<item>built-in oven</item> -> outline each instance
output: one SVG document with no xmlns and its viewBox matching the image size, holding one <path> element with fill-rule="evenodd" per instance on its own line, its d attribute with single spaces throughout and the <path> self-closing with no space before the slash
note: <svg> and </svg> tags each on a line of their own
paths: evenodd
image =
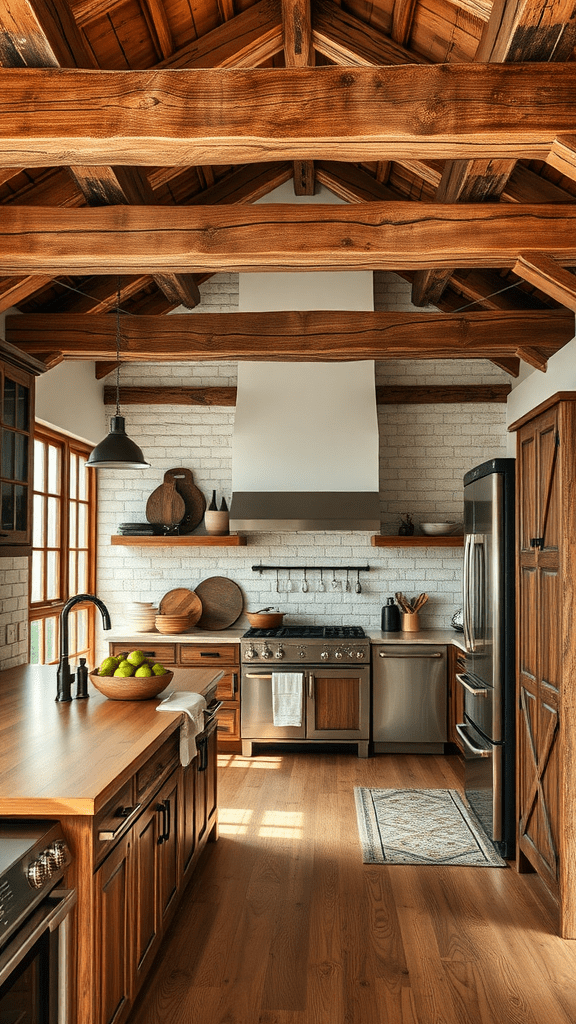
<svg viewBox="0 0 576 1024">
<path fill-rule="evenodd" d="M 64 872 L 72 860 L 59 823 L 41 820 L 21 821 L 11 819 L 0 822 L 0 1024 L 69 1024 L 69 938 L 70 914 L 76 902 L 76 892 L 61 888 Z"/>
</svg>

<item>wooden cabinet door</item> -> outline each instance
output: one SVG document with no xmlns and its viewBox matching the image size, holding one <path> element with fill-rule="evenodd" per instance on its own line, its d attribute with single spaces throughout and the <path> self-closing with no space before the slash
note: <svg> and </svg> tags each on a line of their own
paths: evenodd
<svg viewBox="0 0 576 1024">
<path fill-rule="evenodd" d="M 560 833 L 561 828 L 559 795 L 560 775 L 559 752 L 562 594 L 560 582 L 559 535 L 560 489 L 558 407 L 553 407 L 519 429 L 517 461 L 518 498 L 518 533 L 519 543 L 517 592 L 518 730 L 518 788 L 519 848 L 554 893 L 558 894 Z"/>
<path fill-rule="evenodd" d="M 161 936 L 159 913 L 159 882 L 157 866 L 158 852 L 158 843 L 160 832 L 159 818 L 155 799 L 150 806 L 140 817 L 133 828 L 135 870 L 134 877 L 132 919 L 134 955 L 135 990 L 139 988 L 157 951 Z"/>
<path fill-rule="evenodd" d="M 159 836 L 157 846 L 158 896 L 159 919 L 162 929 L 164 929 L 177 893 L 180 880 L 179 837 L 180 830 L 179 773 L 175 772 L 165 784 L 155 800 L 156 813 L 160 814 L 162 831 Z"/>
<path fill-rule="evenodd" d="M 32 519 L 34 392 L 34 377 L 23 370 L 0 361 L 0 554 L 30 554 Z"/>
<path fill-rule="evenodd" d="M 308 738 L 337 739 L 341 736 L 348 739 L 368 739 L 369 731 L 369 673 L 365 670 L 359 671 L 351 669 L 318 669 L 306 674 L 307 704 L 307 727 L 306 734 Z"/>
<path fill-rule="evenodd" d="M 98 1024 L 114 1024 L 123 1018 L 131 1001 L 133 992 L 132 949 L 131 935 L 132 883 L 131 875 L 132 857 L 131 832 L 115 848 L 94 875 L 95 907 L 95 949 L 98 960 L 94 977 L 99 980 L 96 996 L 96 1010 Z"/>
</svg>

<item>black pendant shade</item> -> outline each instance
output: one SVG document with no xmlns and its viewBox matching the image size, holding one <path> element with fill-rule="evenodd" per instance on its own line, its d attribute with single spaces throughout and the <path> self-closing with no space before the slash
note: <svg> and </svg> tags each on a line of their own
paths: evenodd
<svg viewBox="0 0 576 1024">
<path fill-rule="evenodd" d="M 109 434 L 92 450 L 86 465 L 93 468 L 114 468 L 135 469 L 148 468 L 151 464 L 147 463 L 139 446 L 129 438 L 125 431 L 125 420 L 123 416 L 117 415 L 111 418 Z"/>
<path fill-rule="evenodd" d="M 125 429 L 125 419 L 120 414 L 119 408 L 120 392 L 119 380 L 120 358 L 120 279 L 117 292 L 116 317 L 116 413 L 111 419 L 108 435 L 93 449 L 86 464 L 89 468 L 109 468 L 138 469 L 149 468 L 150 464 L 146 462 L 140 447 L 127 436 Z"/>
</svg>

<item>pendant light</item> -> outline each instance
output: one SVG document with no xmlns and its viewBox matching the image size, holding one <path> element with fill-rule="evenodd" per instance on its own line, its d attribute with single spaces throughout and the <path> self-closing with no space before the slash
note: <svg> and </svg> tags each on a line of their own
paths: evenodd
<svg viewBox="0 0 576 1024">
<path fill-rule="evenodd" d="M 138 445 L 128 437 L 125 431 L 125 418 L 120 415 L 119 404 L 120 389 L 119 384 L 120 356 L 120 281 L 118 281 L 116 312 L 116 414 L 111 419 L 108 435 L 93 449 L 86 464 L 90 468 L 98 468 L 144 469 L 150 467 Z"/>
</svg>

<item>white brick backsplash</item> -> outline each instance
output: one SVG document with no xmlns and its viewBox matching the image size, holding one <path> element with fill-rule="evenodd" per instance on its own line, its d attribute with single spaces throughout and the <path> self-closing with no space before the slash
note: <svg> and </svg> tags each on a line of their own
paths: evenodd
<svg viewBox="0 0 576 1024">
<path fill-rule="evenodd" d="M 8 669 L 28 662 L 28 645 L 26 639 L 18 639 L 20 625 L 28 623 L 28 559 L 24 557 L 8 557 L 0 560 L 0 669 Z M 16 642 L 10 644 L 6 643 L 6 629 L 7 625 L 15 625 Z"/>
</svg>

